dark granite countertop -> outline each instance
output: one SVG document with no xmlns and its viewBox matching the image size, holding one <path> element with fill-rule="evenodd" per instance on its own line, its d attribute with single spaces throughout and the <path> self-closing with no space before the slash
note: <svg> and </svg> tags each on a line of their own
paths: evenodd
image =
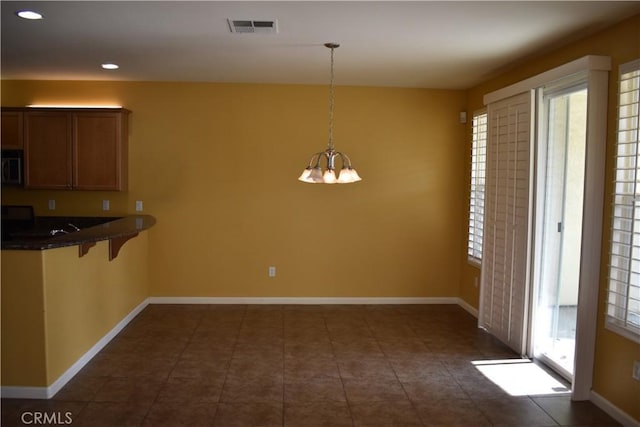
<svg viewBox="0 0 640 427">
<path fill-rule="evenodd" d="M 136 235 L 138 232 L 151 228 L 155 223 L 155 218 L 150 215 L 130 215 L 125 217 L 113 218 L 89 217 L 36 217 L 36 226 L 29 229 L 23 229 L 2 240 L 1 249 L 20 250 L 43 250 L 84 244 Z M 67 234 L 48 235 L 50 226 L 54 223 L 54 219 L 59 224 L 73 224 L 81 229 L 75 232 L 74 227 L 68 226 L 63 227 Z M 41 226 L 48 223 L 46 227 Z"/>
</svg>

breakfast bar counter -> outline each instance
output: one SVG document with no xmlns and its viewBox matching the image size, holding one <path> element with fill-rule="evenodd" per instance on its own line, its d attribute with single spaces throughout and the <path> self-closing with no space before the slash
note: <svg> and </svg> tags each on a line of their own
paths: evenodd
<svg viewBox="0 0 640 427">
<path fill-rule="evenodd" d="M 3 397 L 50 398 L 68 381 L 146 305 L 149 294 L 149 273 L 148 264 L 149 230 L 155 223 L 155 217 L 148 215 L 131 215 L 120 217 L 22 217 L 15 215 L 13 224 L 3 227 L 0 276 L 1 308 L 1 351 L 2 366 L 0 374 Z M 9 222 L 8 214 L 3 220 L 3 226 Z"/>
<path fill-rule="evenodd" d="M 115 258 L 120 248 L 125 242 L 139 233 L 152 227 L 155 223 L 155 218 L 150 215 L 130 215 L 122 217 L 111 218 L 93 217 L 36 217 L 34 223 L 29 227 L 3 232 L 2 250 L 43 250 L 59 248 L 69 246 L 79 246 L 79 256 L 85 255 L 91 247 L 100 241 L 108 240 L 110 244 L 110 252 L 109 259 Z"/>
</svg>

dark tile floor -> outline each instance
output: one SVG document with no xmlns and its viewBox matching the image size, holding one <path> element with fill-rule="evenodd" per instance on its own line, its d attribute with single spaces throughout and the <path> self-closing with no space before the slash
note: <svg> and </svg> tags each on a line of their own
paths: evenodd
<svg viewBox="0 0 640 427">
<path fill-rule="evenodd" d="M 544 426 L 566 425 L 615 426 L 616 422 L 589 402 L 573 402 L 567 397 L 512 397 L 489 381 L 470 364 L 471 360 L 514 358 L 515 354 L 475 326 L 477 320 L 457 306 L 432 305 L 418 306 L 273 306 L 150 305 L 140 314 L 51 400 L 2 399 L 2 426 L 24 425 L 21 419 L 33 425 L 34 413 L 45 413 L 61 424 L 96 426 L 405 426 Z"/>
</svg>

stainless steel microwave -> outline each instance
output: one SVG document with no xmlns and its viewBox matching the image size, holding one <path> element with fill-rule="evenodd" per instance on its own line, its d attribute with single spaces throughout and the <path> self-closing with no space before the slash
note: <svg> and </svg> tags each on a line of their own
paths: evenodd
<svg viewBox="0 0 640 427">
<path fill-rule="evenodd" d="M 15 150 L 2 150 L 1 161 L 1 180 L 2 184 L 21 185 L 23 181 L 23 156 L 21 151 Z"/>
</svg>

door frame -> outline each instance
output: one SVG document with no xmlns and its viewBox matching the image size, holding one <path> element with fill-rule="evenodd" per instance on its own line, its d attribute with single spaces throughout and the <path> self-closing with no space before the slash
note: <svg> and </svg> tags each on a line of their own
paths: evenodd
<svg viewBox="0 0 640 427">
<path fill-rule="evenodd" d="M 547 195 L 548 161 L 549 143 L 549 106 L 545 101 L 545 93 L 548 89 L 554 96 L 560 96 L 572 93 L 577 90 L 587 90 L 588 97 L 588 74 L 583 71 L 536 89 L 535 94 L 535 130 L 533 164 L 535 175 L 533 186 L 534 197 L 532 219 L 533 225 L 532 242 L 531 277 L 529 301 L 530 313 L 527 337 L 527 356 L 532 359 L 536 358 L 550 367 L 560 376 L 573 384 L 574 372 L 570 372 L 549 357 L 535 354 L 535 344 L 537 305 L 542 277 L 542 269 L 545 233 L 545 214 Z M 587 118 L 585 122 L 585 166 L 583 182 L 583 190 L 585 192 L 587 143 Z M 584 193 L 581 215 L 581 246 L 583 236 L 587 230 L 583 222 L 585 208 Z M 565 148 L 564 173 L 566 175 L 568 148 Z M 564 184 L 563 194 L 566 194 L 566 181 Z M 580 280 L 581 274 L 580 268 L 577 273 Z M 582 281 L 578 280 L 578 292 Z M 564 218 L 562 222 L 564 228 Z M 581 255 L 581 264 L 583 259 Z"/>
<path fill-rule="evenodd" d="M 595 351 L 602 242 L 602 234 L 604 203 L 607 110 L 608 104 L 608 75 L 611 68 L 611 57 L 589 55 L 485 95 L 483 99 L 485 105 L 527 91 L 536 89 L 546 84 L 577 73 L 586 72 L 588 92 L 585 178 L 580 273 L 576 334 L 576 352 L 572 396 L 572 400 L 589 400 L 593 381 L 593 369 L 595 357 Z M 535 134 L 530 141 L 535 149 Z M 534 181 L 538 171 L 534 166 L 533 171 Z M 530 319 L 525 319 L 524 325 L 530 324 Z M 525 333 L 530 334 L 529 327 Z M 536 205 L 529 205 L 531 209 Z"/>
<path fill-rule="evenodd" d="M 593 370 L 595 359 L 595 348 L 598 313 L 598 299 L 599 295 L 605 184 L 606 136 L 608 81 L 608 70 L 590 70 L 588 77 L 588 89 L 585 184 L 579 294 L 577 315 L 575 371 L 572 392 L 573 400 L 589 400 L 593 379 Z"/>
</svg>

